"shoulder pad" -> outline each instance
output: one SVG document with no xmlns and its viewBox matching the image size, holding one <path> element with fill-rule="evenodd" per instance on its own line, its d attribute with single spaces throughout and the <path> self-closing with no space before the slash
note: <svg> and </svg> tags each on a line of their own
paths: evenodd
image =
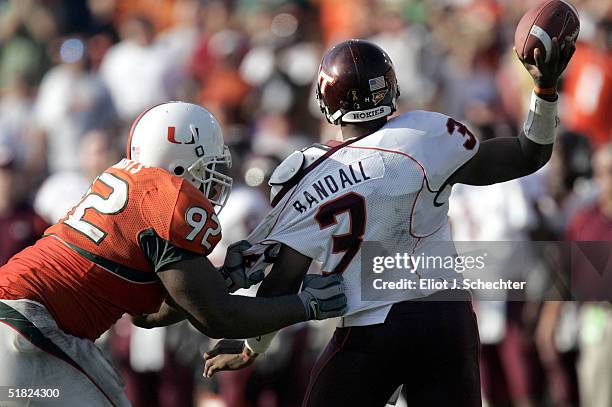
<svg viewBox="0 0 612 407">
<path fill-rule="evenodd" d="M 282 162 L 276 168 L 270 177 L 269 182 L 268 182 L 270 186 L 281 185 L 287 182 L 293 178 L 299 171 L 302 167 L 303 162 L 304 164 L 305 157 L 302 151 L 296 151 L 290 155 Z"/>
<path fill-rule="evenodd" d="M 302 150 L 305 157 L 305 161 L 303 165 L 303 168 L 310 166 L 311 164 L 331 149 L 330 147 L 317 143 Z"/>
<path fill-rule="evenodd" d="M 298 151 L 296 151 L 290 155 L 280 164 L 276 168 L 272 174 L 268 183 L 271 186 L 276 186 L 281 185 L 291 180 L 294 176 L 298 174 L 300 170 L 309 166 L 329 150 L 331 148 L 320 144 L 315 144 Z"/>
</svg>

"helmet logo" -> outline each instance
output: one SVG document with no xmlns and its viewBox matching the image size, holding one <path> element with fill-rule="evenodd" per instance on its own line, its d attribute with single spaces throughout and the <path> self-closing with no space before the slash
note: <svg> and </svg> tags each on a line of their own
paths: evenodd
<svg viewBox="0 0 612 407">
<path fill-rule="evenodd" d="M 386 88 L 386 84 L 384 76 L 379 76 L 368 81 L 370 89 L 370 91 L 375 91 L 381 89 Z"/>
<path fill-rule="evenodd" d="M 384 98 L 388 92 L 388 89 L 382 89 L 384 90 L 377 91 L 372 93 L 372 100 L 375 106 L 376 105 L 380 102 L 380 101 L 384 99 Z"/>
<path fill-rule="evenodd" d="M 358 100 L 357 90 L 354 89 L 350 91 L 353 102 L 357 102 Z"/>
<path fill-rule="evenodd" d="M 195 128 L 195 138 L 193 132 L 191 135 L 191 139 L 188 141 L 182 141 L 176 140 L 175 136 L 176 128 L 173 126 L 169 126 L 168 129 L 167 134 L 167 138 L 170 143 L 177 144 L 195 144 L 195 140 L 196 136 L 199 140 L 199 130 L 196 126 Z"/>
<path fill-rule="evenodd" d="M 335 82 L 335 78 L 331 76 L 321 69 L 319 72 L 319 76 L 318 80 L 320 89 L 320 94 L 325 95 L 326 86 L 331 85 Z"/>
</svg>

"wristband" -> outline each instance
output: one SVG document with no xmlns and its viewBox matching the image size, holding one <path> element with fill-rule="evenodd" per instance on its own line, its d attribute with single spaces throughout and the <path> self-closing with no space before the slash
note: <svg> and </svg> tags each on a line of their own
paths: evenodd
<svg viewBox="0 0 612 407">
<path fill-rule="evenodd" d="M 269 347 L 272 341 L 276 335 L 278 331 L 277 331 L 253 338 L 250 338 L 245 341 L 245 346 L 252 351 L 258 354 L 264 353 Z"/>
<path fill-rule="evenodd" d="M 548 88 L 541 88 L 536 85 L 535 87 L 534 85 L 534 91 L 536 95 L 553 95 L 557 93 L 556 87 L 555 89 L 554 87 Z"/>
<path fill-rule="evenodd" d="M 524 124 L 523 129 L 525 136 L 532 141 L 538 144 L 545 145 L 554 143 L 556 132 L 556 128 L 558 124 L 557 109 L 557 101 L 551 102 L 538 97 L 534 91 L 531 96 L 530 107 L 527 119 Z"/>
<path fill-rule="evenodd" d="M 245 345 L 242 353 L 242 357 L 245 362 L 251 359 L 255 359 L 257 358 L 259 354 L 250 349 L 247 345 L 246 347 L 246 342 L 245 340 Z"/>
</svg>

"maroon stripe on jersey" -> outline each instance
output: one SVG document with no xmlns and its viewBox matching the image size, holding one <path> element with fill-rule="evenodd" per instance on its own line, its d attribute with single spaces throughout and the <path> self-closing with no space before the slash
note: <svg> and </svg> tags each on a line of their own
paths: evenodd
<svg viewBox="0 0 612 407">
<path fill-rule="evenodd" d="M 349 148 L 362 149 L 373 150 L 386 152 L 391 153 L 399 154 L 409 158 L 415 162 L 420 168 L 423 174 L 423 179 L 421 187 L 417 194 L 412 206 L 411 211 L 410 221 L 409 228 L 409 234 L 414 238 L 425 238 L 432 235 L 438 231 L 443 225 L 442 225 L 428 235 L 422 236 L 415 235 L 412 230 L 412 216 L 419 196 L 422 190 L 423 190 L 423 186 L 427 186 L 427 189 L 431 192 L 437 192 L 430 189 L 429 185 L 426 172 L 424 166 L 416 159 L 410 155 L 404 152 L 400 151 L 381 148 L 375 147 L 370 147 L 352 146 Z"/>
<path fill-rule="evenodd" d="M 333 147 L 332 148 L 342 144 L 342 142 L 337 140 L 329 140 L 325 142 L 325 146 L 329 147 Z"/>
<path fill-rule="evenodd" d="M 368 136 L 369 135 L 365 135 L 360 137 L 354 138 L 338 144 L 333 147 L 323 155 L 316 160 L 309 166 L 300 172 L 283 185 L 280 191 L 276 195 L 272 201 L 271 206 L 275 207 L 286 194 L 290 190 L 295 186 L 308 174 L 322 163 L 333 154 L 340 149 L 349 145 Z"/>
</svg>

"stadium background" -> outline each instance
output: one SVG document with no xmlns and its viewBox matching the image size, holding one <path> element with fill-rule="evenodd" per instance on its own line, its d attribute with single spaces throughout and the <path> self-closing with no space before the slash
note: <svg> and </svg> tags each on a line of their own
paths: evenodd
<svg viewBox="0 0 612 407">
<path fill-rule="evenodd" d="M 523 121 L 532 82 L 511 51 L 515 26 L 520 17 L 536 0 L 237 0 L 231 1 L 169 0 L 3 0 L 0 9 L 0 265 L 37 238 L 47 224 L 57 221 L 79 199 L 95 176 L 123 155 L 128 127 L 140 111 L 153 104 L 175 99 L 200 103 L 218 117 L 234 158 L 234 192 L 221 216 L 224 240 L 212 258 L 219 264 L 227 244 L 246 236 L 268 209 L 266 179 L 275 165 L 292 151 L 314 142 L 335 138 L 337 130 L 326 123 L 315 102 L 313 84 L 322 52 L 334 42 L 353 37 L 370 39 L 388 51 L 395 65 L 401 91 L 400 112 L 412 109 L 438 110 L 466 122 L 481 139 L 516 136 Z M 456 240 L 609 239 L 612 234 L 612 154 L 605 154 L 609 176 L 592 177 L 591 155 L 598 149 L 608 149 L 612 131 L 607 118 L 612 111 L 612 2 L 607 0 L 573 0 L 582 17 L 578 48 L 562 83 L 560 114 L 563 126 L 551 162 L 543 169 L 524 179 L 484 188 L 456 186 L 451 203 L 451 219 Z M 612 311 L 604 304 L 492 302 L 477 304 L 481 334 L 483 395 L 490 406 L 612 406 Z M 125 380 L 128 394 L 135 406 L 299 406 L 312 364 L 334 329 L 334 321 L 299 325 L 284 330 L 269 352 L 247 371 L 219 374 L 213 381 L 201 378 L 202 354 L 211 343 L 186 325 L 148 331 L 135 328 L 124 318 L 98 342 L 110 354 Z M 584 231 L 585 207 L 608 215 L 600 228 Z M 364 372 L 363 381 L 377 372 Z"/>
</svg>

